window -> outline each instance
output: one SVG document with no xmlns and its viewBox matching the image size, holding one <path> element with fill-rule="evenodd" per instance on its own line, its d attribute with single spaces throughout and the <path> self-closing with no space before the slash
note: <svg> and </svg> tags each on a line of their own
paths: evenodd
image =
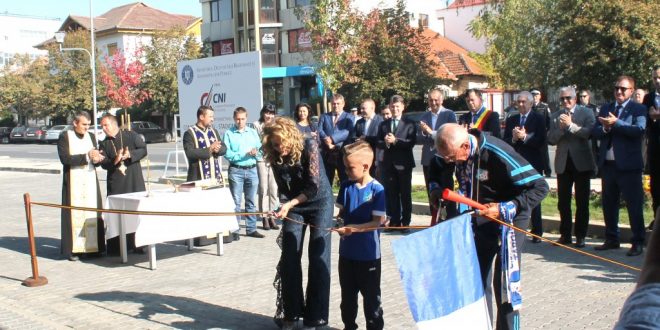
<svg viewBox="0 0 660 330">
<path fill-rule="evenodd" d="M 287 0 L 288 9 L 289 8 L 291 8 L 301 6 L 307 6 L 311 4 L 311 0 Z"/>
<path fill-rule="evenodd" d="M 117 44 L 118 43 L 112 43 L 107 45 L 107 52 L 108 56 L 114 56 L 117 51 L 118 51 Z"/>
<path fill-rule="evenodd" d="M 231 0 L 216 0 L 210 2 L 211 8 L 211 20 L 212 22 L 231 19 L 233 17 Z"/>
<path fill-rule="evenodd" d="M 419 23 L 419 27 L 428 27 L 429 22 L 428 21 L 428 15 L 426 14 L 419 14 L 419 18 L 418 23 Z"/>
<path fill-rule="evenodd" d="M 306 51 L 312 51 L 312 44 L 311 33 L 303 29 L 297 29 L 295 30 L 291 30 L 287 33 L 289 33 L 289 53 L 301 52 Z"/>
<path fill-rule="evenodd" d="M 212 43 L 212 56 L 216 56 L 232 54 L 234 53 L 234 39 L 226 39 L 222 40 L 216 41 Z"/>
</svg>

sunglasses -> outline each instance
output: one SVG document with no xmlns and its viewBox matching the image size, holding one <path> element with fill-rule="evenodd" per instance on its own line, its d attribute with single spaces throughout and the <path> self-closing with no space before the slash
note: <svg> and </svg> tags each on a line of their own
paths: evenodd
<svg viewBox="0 0 660 330">
<path fill-rule="evenodd" d="M 614 89 L 616 91 L 618 91 L 625 92 L 626 90 L 633 89 L 629 87 L 615 86 Z"/>
<path fill-rule="evenodd" d="M 560 97 L 560 100 L 563 101 L 569 101 L 574 98 L 570 96 L 565 96 L 567 97 Z"/>
</svg>

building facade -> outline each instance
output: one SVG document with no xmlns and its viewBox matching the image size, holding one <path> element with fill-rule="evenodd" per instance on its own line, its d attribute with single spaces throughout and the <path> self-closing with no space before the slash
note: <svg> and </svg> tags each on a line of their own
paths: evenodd
<svg viewBox="0 0 660 330">
<path fill-rule="evenodd" d="M 0 33 L 0 68 L 13 64 L 14 57 L 18 54 L 28 54 L 33 60 L 39 57 L 47 55 L 47 51 L 33 47 L 46 39 L 52 37 L 62 23 L 60 19 L 52 18 L 35 17 L 31 16 L 6 13 L 0 13 L 0 26 L 2 26 Z"/>
</svg>

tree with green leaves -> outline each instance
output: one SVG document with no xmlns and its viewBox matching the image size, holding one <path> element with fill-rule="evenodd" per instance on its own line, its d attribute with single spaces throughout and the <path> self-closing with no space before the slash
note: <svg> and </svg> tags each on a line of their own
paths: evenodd
<svg viewBox="0 0 660 330">
<path fill-rule="evenodd" d="M 409 23 L 409 16 L 405 9 L 405 0 L 398 0 L 395 7 L 386 9 L 375 9 L 365 15 L 354 9 L 352 0 L 314 0 L 311 6 L 300 8 L 296 11 L 298 18 L 303 22 L 305 29 L 311 33 L 313 40 L 313 53 L 317 68 L 317 72 L 323 80 L 328 90 L 343 93 L 348 99 L 356 102 L 365 97 L 371 97 L 380 103 L 387 100 L 392 94 L 399 94 L 408 100 L 422 97 L 426 91 L 439 82 L 434 76 L 436 63 L 432 59 L 429 41 L 422 35 L 422 31 L 411 27 Z"/>
<path fill-rule="evenodd" d="M 505 0 L 491 2 L 471 24 L 472 33 L 477 37 L 485 37 L 488 44 L 486 53 L 480 59 L 481 64 L 486 68 L 494 84 L 501 88 L 553 87 L 572 84 L 603 92 L 606 96 L 611 96 L 611 87 L 616 77 L 623 74 L 630 75 L 643 84 L 649 81 L 650 68 L 660 61 L 660 26 L 657 22 L 657 16 L 660 11 L 660 2 L 645 0 L 614 0 L 610 1 L 590 0 Z"/>
<path fill-rule="evenodd" d="M 144 73 L 142 77 L 143 88 L 148 91 L 150 98 L 145 104 L 148 108 L 161 112 L 165 118 L 179 111 L 177 74 L 177 62 L 204 57 L 202 51 L 202 47 L 193 35 L 189 35 L 182 28 L 175 28 L 167 31 L 156 32 L 152 37 L 151 44 L 145 45 L 143 53 L 145 58 Z M 167 119 L 162 125 L 167 128 L 168 124 Z"/>
<path fill-rule="evenodd" d="M 46 103 L 47 99 L 44 94 L 45 86 L 49 76 L 46 62 L 42 59 L 32 60 L 27 54 L 15 56 L 12 64 L 5 65 L 0 75 L 0 109 L 2 109 L 2 117 L 10 115 L 12 111 L 16 113 L 18 117 L 18 125 L 25 125 L 28 119 L 40 117 L 48 115 L 47 107 Z"/>
<path fill-rule="evenodd" d="M 61 52 L 58 45 L 53 43 L 47 46 L 49 53 L 49 69 L 50 75 L 44 93 L 48 100 L 48 107 L 50 115 L 68 117 L 76 112 L 84 110 L 93 112 L 92 87 L 92 76 L 89 55 L 83 51 L 67 51 Z M 74 31 L 68 31 L 62 47 L 67 48 L 78 48 L 91 49 L 90 35 L 88 30 L 79 29 Z M 103 84 L 97 84 L 97 109 L 106 109 L 108 104 L 105 96 L 105 88 Z M 95 58 L 96 67 L 100 68 L 99 58 Z"/>
</svg>

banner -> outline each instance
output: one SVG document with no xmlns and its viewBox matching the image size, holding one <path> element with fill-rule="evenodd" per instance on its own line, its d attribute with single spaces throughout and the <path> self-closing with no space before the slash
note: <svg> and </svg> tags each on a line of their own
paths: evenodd
<svg viewBox="0 0 660 330">
<path fill-rule="evenodd" d="M 178 62 L 177 66 L 178 88 L 181 137 L 190 126 L 197 122 L 196 113 L 200 105 L 210 105 L 214 110 L 214 126 L 221 134 L 233 124 L 233 111 L 240 105 L 248 110 L 248 123 L 258 120 L 260 110 L 262 106 L 262 91 L 261 58 L 259 51 L 243 53 Z"/>
<path fill-rule="evenodd" d="M 392 242 L 392 246 L 412 315 L 419 329 L 491 329 L 475 246 L 470 215 L 463 215 L 443 222 L 433 227 L 407 236 Z"/>
</svg>

